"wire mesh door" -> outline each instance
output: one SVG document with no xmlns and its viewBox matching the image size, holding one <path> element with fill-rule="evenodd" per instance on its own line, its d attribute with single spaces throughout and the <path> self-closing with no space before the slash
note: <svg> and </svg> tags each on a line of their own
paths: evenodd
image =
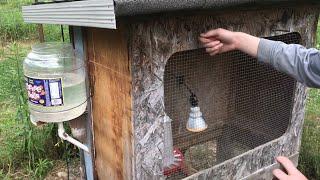
<svg viewBox="0 0 320 180">
<path fill-rule="evenodd" d="M 166 163 L 165 174 L 170 179 L 179 179 L 208 168 L 282 136 L 288 128 L 292 110 L 295 86 L 295 80 L 265 64 L 258 63 L 257 60 L 239 51 L 230 52 L 211 57 L 202 49 L 174 53 L 168 61 L 165 71 L 164 85 L 165 99 L 165 109 L 168 116 L 171 120 L 165 131 L 170 131 L 164 142 L 173 139 L 173 143 L 168 143 L 168 146 L 173 146 L 175 158 L 176 163 Z M 297 32 L 271 37 L 269 39 L 282 41 L 286 43 L 300 43 L 301 37 Z"/>
</svg>

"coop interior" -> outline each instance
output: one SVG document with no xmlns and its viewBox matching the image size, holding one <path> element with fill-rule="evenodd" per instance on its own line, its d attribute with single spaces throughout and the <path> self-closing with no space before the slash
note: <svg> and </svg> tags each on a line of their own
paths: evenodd
<svg viewBox="0 0 320 180">
<path fill-rule="evenodd" d="M 289 125 L 293 103 L 294 91 L 296 83 L 294 79 L 274 69 L 239 51 L 235 51 L 214 56 L 209 56 L 204 49 L 198 49 L 187 51 L 179 52 L 172 55 L 167 62 L 164 76 L 165 112 L 169 119 L 165 125 L 165 148 L 169 155 L 165 152 L 164 173 L 168 179 L 180 179 L 216 165 L 280 137 L 285 133 Z M 300 36 L 297 32 L 283 35 L 268 38 L 289 43 L 300 43 Z"/>
</svg>

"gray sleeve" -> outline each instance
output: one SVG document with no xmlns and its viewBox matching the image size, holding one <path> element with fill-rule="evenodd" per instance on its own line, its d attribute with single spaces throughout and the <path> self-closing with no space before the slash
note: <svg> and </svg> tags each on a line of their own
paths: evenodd
<svg viewBox="0 0 320 180">
<path fill-rule="evenodd" d="M 320 52 L 314 48 L 308 49 L 300 45 L 294 44 L 289 45 L 282 42 L 263 39 L 261 39 L 258 48 L 258 61 L 263 62 L 269 64 L 278 70 L 285 73 L 294 78 L 298 81 L 306 85 L 306 86 L 320 88 Z"/>
</svg>

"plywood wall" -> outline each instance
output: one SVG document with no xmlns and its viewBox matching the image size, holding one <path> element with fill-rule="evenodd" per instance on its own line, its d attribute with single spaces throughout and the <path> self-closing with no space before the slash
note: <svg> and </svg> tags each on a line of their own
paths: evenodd
<svg viewBox="0 0 320 180">
<path fill-rule="evenodd" d="M 132 94 L 133 98 L 133 122 L 135 131 L 134 136 L 135 147 L 134 152 L 135 159 L 134 163 L 135 169 L 134 178 L 140 180 L 159 179 L 163 173 L 163 164 L 162 157 L 165 151 L 163 138 L 164 130 L 163 122 L 166 117 L 166 108 L 164 104 L 164 94 L 163 87 L 165 66 L 171 55 L 177 52 L 196 49 L 201 47 L 198 40 L 199 34 L 214 28 L 225 28 L 230 30 L 246 32 L 257 36 L 264 37 L 279 34 L 283 34 L 288 31 L 301 33 L 303 44 L 309 47 L 313 45 L 315 38 L 316 25 L 318 17 L 317 8 L 313 7 L 298 7 L 296 8 L 273 8 L 261 10 L 243 11 L 224 11 L 219 14 L 211 11 L 206 14 L 201 14 L 181 15 L 177 13 L 173 16 L 164 15 L 162 16 L 152 16 L 148 21 L 147 17 L 139 21 L 131 21 L 130 26 L 130 36 L 131 40 L 129 43 L 132 62 L 133 88 Z M 219 165 L 203 171 L 189 177 L 189 179 L 240 179 L 249 175 L 260 169 L 273 164 L 276 156 L 281 155 L 290 156 L 299 151 L 300 140 L 303 121 L 304 104 L 306 95 L 306 88 L 299 83 L 296 88 L 294 104 L 290 121 L 290 127 L 285 135 L 278 139 L 258 148 L 253 151 L 249 151 L 229 161 L 224 162 Z"/>
<path fill-rule="evenodd" d="M 89 28 L 86 30 L 87 46 L 87 55 L 89 63 L 89 75 L 91 80 L 91 84 L 93 96 L 92 102 L 93 110 L 92 114 L 93 118 L 94 141 L 95 149 L 95 164 L 98 178 L 102 180 L 113 180 L 132 179 L 131 165 L 132 163 L 132 147 L 131 104 L 131 87 L 130 64 L 128 57 L 126 40 L 120 30 L 113 30 Z"/>
</svg>

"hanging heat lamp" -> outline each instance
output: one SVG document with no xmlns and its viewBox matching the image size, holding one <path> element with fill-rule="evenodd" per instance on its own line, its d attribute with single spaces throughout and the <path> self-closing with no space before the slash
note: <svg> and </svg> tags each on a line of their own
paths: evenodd
<svg viewBox="0 0 320 180">
<path fill-rule="evenodd" d="M 196 95 L 187 84 L 185 81 L 184 76 L 177 76 L 177 80 L 179 84 L 179 85 L 183 85 L 188 91 L 190 94 L 189 100 L 190 106 L 191 106 L 188 120 L 186 125 L 186 129 L 191 132 L 201 132 L 207 129 L 208 125 L 206 123 L 202 113 L 199 106 L 198 99 Z"/>
<path fill-rule="evenodd" d="M 198 105 L 198 100 L 195 94 L 192 93 L 189 100 L 191 105 L 189 116 L 186 126 L 187 130 L 193 132 L 200 132 L 206 130 L 208 126 L 206 123 L 202 113 L 200 110 L 200 108 Z"/>
</svg>

